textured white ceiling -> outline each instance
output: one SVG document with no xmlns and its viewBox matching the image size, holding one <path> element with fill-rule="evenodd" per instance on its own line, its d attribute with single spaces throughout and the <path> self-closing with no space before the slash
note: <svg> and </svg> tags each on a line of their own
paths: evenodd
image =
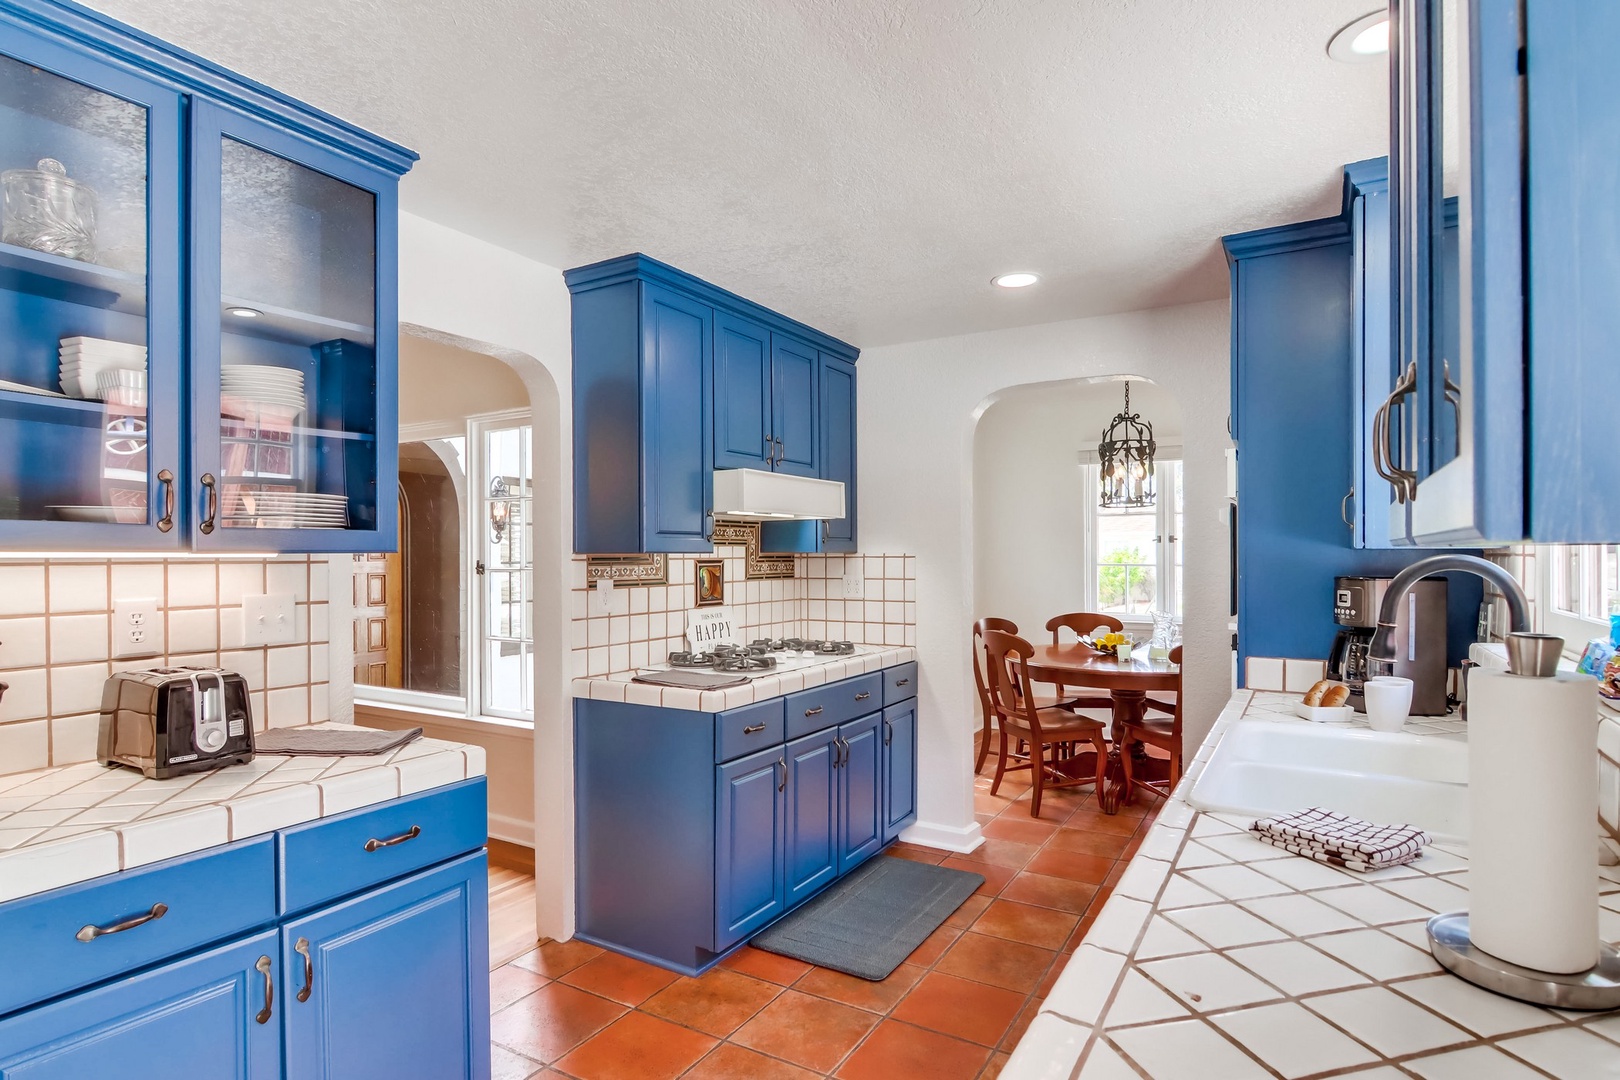
<svg viewBox="0 0 1620 1080">
<path fill-rule="evenodd" d="M 1219 235 L 1334 212 L 1341 163 L 1386 152 L 1385 65 L 1332 63 L 1324 46 L 1336 29 L 1378 4 L 1370 0 L 306 0 L 93 0 L 113 15 L 414 148 L 424 157 L 402 189 L 405 209 L 563 268 L 639 249 L 864 346 L 1221 297 L 1227 291 Z M 1042 284 L 1016 294 L 990 287 L 989 277 L 1014 268 L 1040 271 Z"/>
</svg>

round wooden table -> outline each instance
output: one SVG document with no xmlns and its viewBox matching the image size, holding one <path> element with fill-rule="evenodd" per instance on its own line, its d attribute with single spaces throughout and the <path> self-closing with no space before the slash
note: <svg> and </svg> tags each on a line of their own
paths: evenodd
<svg viewBox="0 0 1620 1080">
<path fill-rule="evenodd" d="M 1123 662 L 1078 643 L 1073 644 L 1037 646 L 1027 665 L 1031 679 L 1040 682 L 1109 690 L 1112 703 L 1112 746 L 1109 756 L 1106 790 L 1097 792 L 1099 804 L 1104 813 L 1115 814 L 1120 810 L 1125 795 L 1123 766 L 1120 757 L 1125 723 L 1141 721 L 1145 711 L 1147 695 L 1151 692 L 1177 692 L 1180 688 L 1180 668 L 1167 660 L 1149 660 L 1145 646 L 1136 650 L 1131 661 Z"/>
</svg>

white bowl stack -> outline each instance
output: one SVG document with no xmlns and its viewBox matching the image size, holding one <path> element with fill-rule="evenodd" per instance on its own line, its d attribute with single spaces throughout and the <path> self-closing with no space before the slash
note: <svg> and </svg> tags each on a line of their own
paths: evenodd
<svg viewBox="0 0 1620 1080">
<path fill-rule="evenodd" d="M 141 373 L 143 385 L 147 367 L 147 346 L 86 337 L 70 337 L 59 340 L 59 372 L 62 391 L 70 396 L 90 400 L 102 400 L 101 374 L 110 371 L 125 371 Z"/>
<path fill-rule="evenodd" d="M 221 395 L 235 399 L 243 405 L 261 413 L 292 418 L 304 411 L 306 404 L 303 372 L 299 369 L 265 365 L 225 365 L 221 371 Z"/>
</svg>

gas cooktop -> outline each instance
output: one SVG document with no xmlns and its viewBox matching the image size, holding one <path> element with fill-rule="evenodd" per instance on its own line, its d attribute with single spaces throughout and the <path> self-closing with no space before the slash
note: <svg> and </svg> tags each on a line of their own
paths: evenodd
<svg viewBox="0 0 1620 1080">
<path fill-rule="evenodd" d="M 791 670 L 831 662 L 856 653 L 856 646 L 849 642 L 834 642 L 811 639 L 787 638 L 783 639 L 756 639 L 746 646 L 718 645 L 707 651 L 678 651 L 669 653 L 665 667 L 671 669 L 702 669 L 757 677 L 781 670 Z"/>
</svg>

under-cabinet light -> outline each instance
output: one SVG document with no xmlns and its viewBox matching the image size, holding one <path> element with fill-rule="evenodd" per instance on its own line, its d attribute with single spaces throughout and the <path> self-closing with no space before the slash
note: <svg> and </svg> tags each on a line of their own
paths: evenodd
<svg viewBox="0 0 1620 1080">
<path fill-rule="evenodd" d="M 0 561 L 25 561 L 29 562 L 52 561 L 112 561 L 135 562 L 200 560 L 266 560 L 278 558 L 277 554 L 272 552 L 222 552 L 218 553 L 198 552 L 141 552 L 135 551 L 105 552 L 55 551 L 0 551 Z"/>
</svg>

